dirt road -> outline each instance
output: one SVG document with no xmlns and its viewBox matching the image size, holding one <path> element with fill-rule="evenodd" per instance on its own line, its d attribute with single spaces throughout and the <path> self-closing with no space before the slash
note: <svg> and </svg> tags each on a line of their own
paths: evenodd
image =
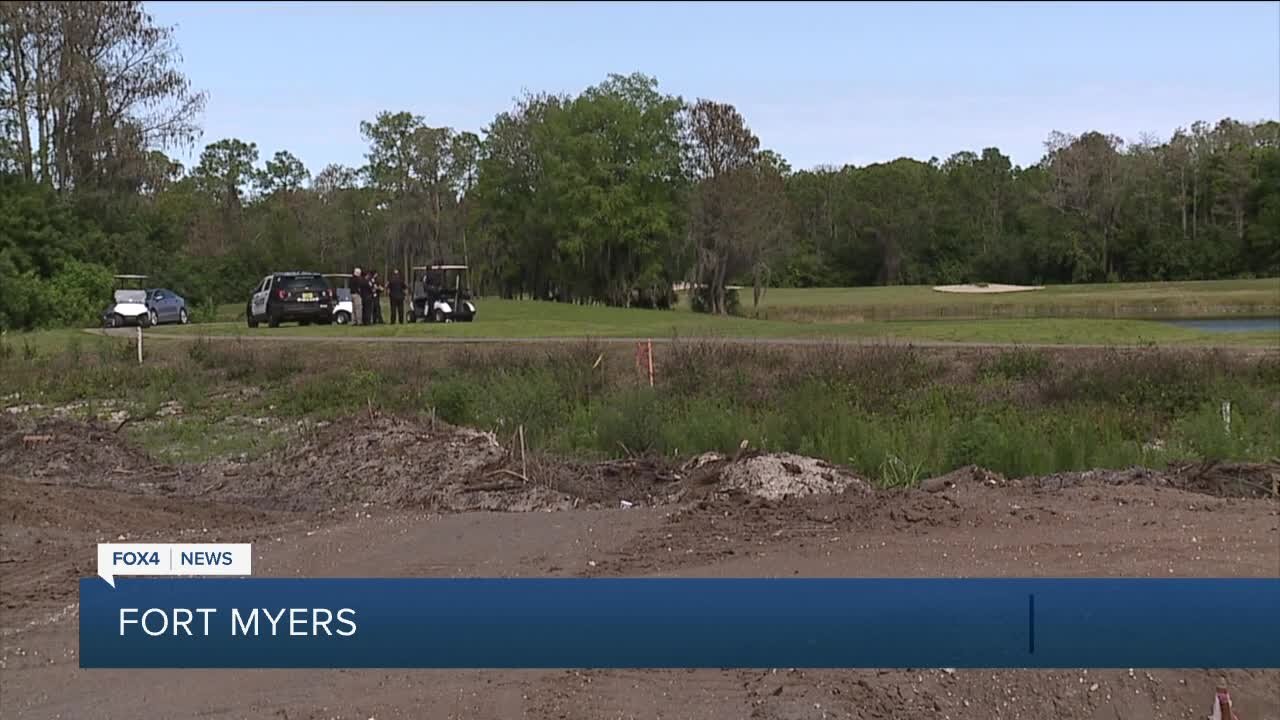
<svg viewBox="0 0 1280 720">
<path fill-rule="evenodd" d="M 531 512 L 450 512 L 449 492 L 407 495 L 391 485 L 417 456 L 398 454 L 380 486 L 349 490 L 354 503 L 329 509 L 288 507 L 276 500 L 299 491 L 272 474 L 287 452 L 247 467 L 166 468 L 120 447 L 106 433 L 74 432 L 71 425 L 39 448 L 25 447 L 12 427 L 0 445 L 0 537 L 0 717 L 7 718 L 566 718 L 1113 718 L 1205 718 L 1215 680 L 1225 673 L 1242 719 L 1280 720 L 1280 671 L 1106 671 L 792 671 L 785 668 L 725 671 L 82 671 L 77 666 L 75 578 L 93 574 L 94 543 L 119 539 L 253 541 L 256 576 L 741 576 L 986 576 L 1273 577 L 1280 573 L 1280 507 L 1275 501 L 1232 491 L 1213 495 L 1176 489 L 1150 474 L 1077 475 L 1014 482 L 978 471 L 958 473 L 943 491 L 857 492 L 775 501 L 718 492 L 712 475 L 695 478 L 641 463 L 586 475 L 565 469 L 545 482 L 547 492 L 582 500 L 577 508 L 541 512 L 557 505 L 550 494 L 535 504 L 519 485 L 493 507 L 526 507 Z M 418 441 L 422 456 L 475 438 L 423 428 Z M 635 509 L 614 509 L 621 494 L 643 500 Z M 386 502 L 364 506 L 362 493 L 380 493 Z M 403 437 L 394 448 L 373 448 L 381 456 L 409 447 Z M 305 452 L 325 456 L 324 438 Z M 475 484 L 476 475 L 448 480 Z"/>
</svg>

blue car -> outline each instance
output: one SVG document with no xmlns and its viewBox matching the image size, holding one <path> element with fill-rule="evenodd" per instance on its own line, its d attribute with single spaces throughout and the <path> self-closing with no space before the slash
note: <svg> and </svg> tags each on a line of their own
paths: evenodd
<svg viewBox="0 0 1280 720">
<path fill-rule="evenodd" d="M 185 299 L 167 288 L 147 289 L 147 305 L 150 317 L 150 325 L 156 325 L 166 323 L 188 324 L 190 320 Z"/>
</svg>

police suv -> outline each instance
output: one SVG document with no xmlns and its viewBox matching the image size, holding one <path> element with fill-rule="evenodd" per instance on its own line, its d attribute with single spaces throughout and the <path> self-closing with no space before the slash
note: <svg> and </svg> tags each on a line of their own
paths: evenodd
<svg viewBox="0 0 1280 720">
<path fill-rule="evenodd" d="M 278 327 L 281 322 L 296 321 L 303 326 L 312 323 L 327 324 L 332 321 L 336 293 L 322 274 L 314 272 L 277 272 L 263 278 L 254 290 L 246 308 L 246 319 L 248 327 L 255 328 L 264 320 L 271 327 Z"/>
</svg>

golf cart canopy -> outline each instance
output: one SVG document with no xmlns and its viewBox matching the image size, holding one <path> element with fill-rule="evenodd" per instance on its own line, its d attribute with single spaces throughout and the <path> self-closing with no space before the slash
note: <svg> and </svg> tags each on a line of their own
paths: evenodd
<svg viewBox="0 0 1280 720">
<path fill-rule="evenodd" d="M 114 286 L 119 289 L 145 289 L 143 283 L 148 277 L 147 275 L 131 274 L 119 274 L 113 276 Z"/>
<path fill-rule="evenodd" d="M 123 305 L 131 307 L 117 308 L 117 312 L 123 310 L 126 314 L 135 314 L 139 312 L 145 312 L 148 290 L 142 283 L 149 276 L 137 274 L 118 274 L 113 276 L 115 289 L 113 293 L 113 302 L 118 306 Z"/>
<path fill-rule="evenodd" d="M 116 304 L 145 304 L 147 297 L 147 291 L 139 289 L 120 289 L 113 292 L 113 298 Z"/>
</svg>

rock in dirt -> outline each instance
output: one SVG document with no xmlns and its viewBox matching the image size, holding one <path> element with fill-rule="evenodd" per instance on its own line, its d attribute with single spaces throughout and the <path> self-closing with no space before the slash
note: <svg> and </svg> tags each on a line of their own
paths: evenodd
<svg viewBox="0 0 1280 720">
<path fill-rule="evenodd" d="M 756 454 L 727 465 L 719 472 L 718 491 L 739 491 L 768 500 L 777 500 L 815 495 L 834 494 L 851 490 L 869 495 L 872 491 L 868 482 L 846 469 L 835 466 L 818 459 L 788 453 Z"/>
<path fill-rule="evenodd" d="M 969 465 L 952 471 L 943 475 L 926 479 L 920 482 L 919 489 L 933 493 L 939 492 L 960 486 L 975 485 L 997 486 L 1006 483 L 1005 478 L 998 473 L 973 465 Z"/>
<path fill-rule="evenodd" d="M 683 472 L 689 472 L 700 469 L 713 464 L 723 462 L 728 458 L 720 453 L 712 451 L 703 453 L 693 457 L 683 464 L 681 468 Z"/>
</svg>

